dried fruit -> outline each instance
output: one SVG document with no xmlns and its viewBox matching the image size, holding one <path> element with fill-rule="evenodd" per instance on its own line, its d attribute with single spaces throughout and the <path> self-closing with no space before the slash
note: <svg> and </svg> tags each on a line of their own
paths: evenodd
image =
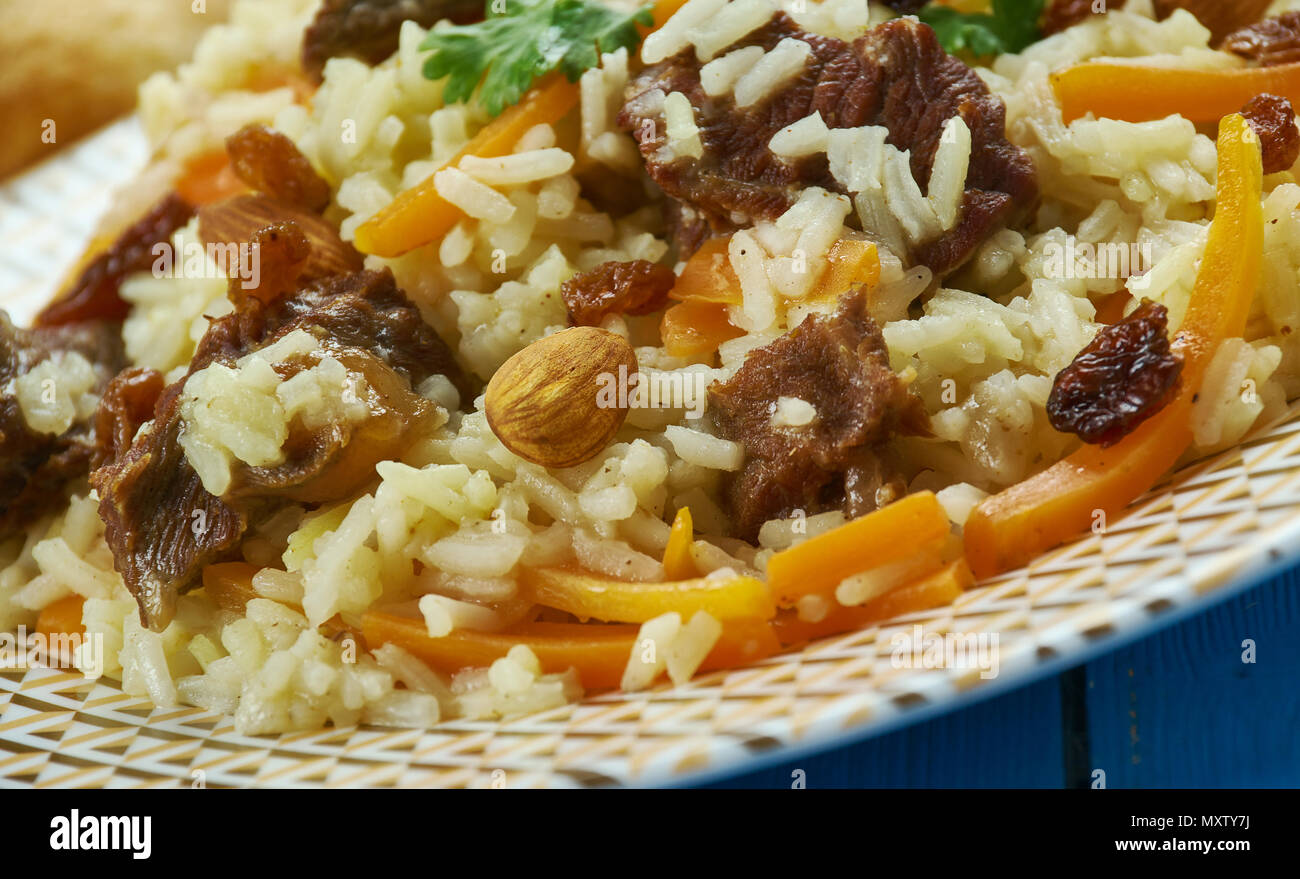
<svg viewBox="0 0 1300 879">
<path fill-rule="evenodd" d="M 168 241 L 176 230 L 185 225 L 193 215 L 194 209 L 176 193 L 169 193 L 143 217 L 122 232 L 109 247 L 97 255 L 82 269 L 75 282 L 65 289 L 37 315 L 33 324 L 39 327 L 54 326 L 94 319 L 121 320 L 128 314 L 129 306 L 118 293 L 123 278 L 135 272 L 149 270 L 156 258 L 153 249 L 156 244 Z"/>
<path fill-rule="evenodd" d="M 678 279 L 671 268 L 644 260 L 633 260 L 627 262 L 611 261 L 600 264 L 592 270 L 575 275 L 562 285 L 561 294 L 568 310 L 570 324 L 576 326 L 597 326 L 610 314 L 646 315 L 661 309 L 666 305 L 669 293 Z"/>
<path fill-rule="evenodd" d="M 591 459 L 608 445 L 627 416 L 627 395 L 618 392 L 623 381 L 637 372 L 637 362 L 630 344 L 619 335 L 594 327 L 574 327 L 536 341 L 506 361 L 494 375 L 486 388 L 485 409 L 489 425 L 502 444 L 521 458 L 551 468 L 571 467 Z"/>
<path fill-rule="evenodd" d="M 1130 433 L 1142 422 L 1162 409 L 1176 389 L 1183 365 L 1182 358 L 1171 352 L 1167 329 L 1167 308 L 1145 299 L 1136 311 L 1119 322 L 1102 328 L 1094 339 L 1056 378 L 1047 405 L 1049 419 L 1054 429 L 1078 435 L 1085 442 L 1105 447 L 1114 445 Z"/>
<path fill-rule="evenodd" d="M 331 197 L 329 185 L 315 170 L 293 141 L 285 135 L 266 126 L 254 123 L 247 125 L 226 139 L 225 144 L 232 168 L 237 177 L 253 189 L 315 212 L 320 212 L 328 205 Z"/>
<path fill-rule="evenodd" d="M 1300 130 L 1296 123 L 1296 116 L 1290 100 L 1271 94 L 1261 94 L 1250 100 L 1240 111 L 1259 138 L 1262 152 L 1262 166 L 1265 174 L 1276 173 L 1290 169 L 1300 157 Z"/>
</svg>

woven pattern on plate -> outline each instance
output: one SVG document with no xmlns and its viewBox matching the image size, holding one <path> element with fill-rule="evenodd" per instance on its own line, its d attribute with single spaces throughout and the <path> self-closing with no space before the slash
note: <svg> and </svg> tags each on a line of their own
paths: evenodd
<svg viewBox="0 0 1300 879">
<path fill-rule="evenodd" d="M 501 786 L 651 785 L 681 780 L 699 772 L 734 767 L 771 748 L 828 742 L 849 733 L 877 730 L 990 685 L 976 669 L 898 669 L 891 660 L 896 633 L 997 633 L 1001 685 L 1028 679 L 1042 663 L 1069 657 L 1147 626 L 1154 616 L 1197 604 L 1214 591 L 1225 592 L 1267 563 L 1293 553 L 1300 526 L 1300 406 L 1277 425 L 1256 431 L 1242 446 L 1186 468 L 1139 502 L 1103 535 L 1090 535 L 963 595 L 956 605 L 832 638 L 746 668 L 704 675 L 682 688 L 594 696 L 579 704 L 503 722 L 450 723 L 433 730 L 349 728 L 260 737 L 237 736 L 230 718 L 195 708 L 160 709 L 107 683 L 52 669 L 0 670 L 0 786 Z M 144 161 L 139 131 L 132 123 L 121 123 L 0 190 L 0 229 L 24 233 L 21 246 L 8 236 L 0 256 L 0 304 L 23 319 L 50 294 L 58 268 L 74 260 L 93 220 L 93 206 L 107 204 L 108 191 Z"/>
</svg>

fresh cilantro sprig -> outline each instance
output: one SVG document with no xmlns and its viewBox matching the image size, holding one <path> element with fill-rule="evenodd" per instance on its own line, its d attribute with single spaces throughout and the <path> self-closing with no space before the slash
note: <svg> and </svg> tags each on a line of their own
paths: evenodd
<svg viewBox="0 0 1300 879">
<path fill-rule="evenodd" d="M 480 23 L 434 29 L 423 41 L 420 48 L 432 51 L 423 68 L 424 77 L 434 80 L 447 78 L 443 99 L 449 103 L 468 101 L 478 88 L 478 101 L 493 118 L 518 101 L 539 77 L 558 69 L 571 81 L 576 81 L 584 71 L 598 65 L 600 55 L 620 48 L 635 49 L 641 38 L 636 26 L 654 22 L 649 5 L 624 13 L 590 0 L 487 0 L 486 18 Z"/>
<path fill-rule="evenodd" d="M 933 28 L 945 50 L 951 53 L 967 52 L 979 57 L 1019 52 L 1041 38 L 1040 21 L 1046 0 L 993 0 L 991 13 L 964 13 L 950 7 L 931 3 L 920 12 L 919 18 Z"/>
</svg>

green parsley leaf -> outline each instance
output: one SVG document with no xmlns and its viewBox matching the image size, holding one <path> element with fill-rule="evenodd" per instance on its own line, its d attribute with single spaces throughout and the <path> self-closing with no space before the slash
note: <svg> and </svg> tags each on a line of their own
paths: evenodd
<svg viewBox="0 0 1300 879">
<path fill-rule="evenodd" d="M 641 38 L 636 26 L 654 23 L 649 5 L 631 12 L 619 12 L 595 0 L 504 0 L 504 12 L 493 12 L 502 0 L 488 0 L 487 17 L 480 23 L 434 29 L 423 41 L 420 48 L 433 51 L 423 67 L 424 76 L 432 80 L 447 78 L 443 99 L 448 103 L 467 102 L 478 89 L 478 101 L 493 118 L 518 101 L 538 78 L 559 69 L 571 82 L 599 63 L 600 54 L 623 48 L 634 50 Z"/>
<path fill-rule="evenodd" d="M 945 50 L 951 53 L 968 52 L 979 57 L 1019 52 L 1041 38 L 1039 22 L 1045 5 L 1045 0 L 993 0 L 991 13 L 963 13 L 950 7 L 932 4 L 921 10 L 919 18 L 933 28 Z"/>
</svg>

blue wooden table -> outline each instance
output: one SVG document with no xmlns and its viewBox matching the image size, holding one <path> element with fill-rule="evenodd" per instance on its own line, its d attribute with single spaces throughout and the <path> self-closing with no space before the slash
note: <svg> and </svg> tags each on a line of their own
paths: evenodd
<svg viewBox="0 0 1300 879">
<path fill-rule="evenodd" d="M 1300 572 L 1293 571 L 1232 598 L 1206 612 L 1071 671 L 903 730 L 710 785 L 714 787 L 788 788 L 801 769 L 807 788 L 940 787 L 1088 787 L 1101 769 L 1107 788 L 1222 787 L 1300 787 Z"/>
</svg>

